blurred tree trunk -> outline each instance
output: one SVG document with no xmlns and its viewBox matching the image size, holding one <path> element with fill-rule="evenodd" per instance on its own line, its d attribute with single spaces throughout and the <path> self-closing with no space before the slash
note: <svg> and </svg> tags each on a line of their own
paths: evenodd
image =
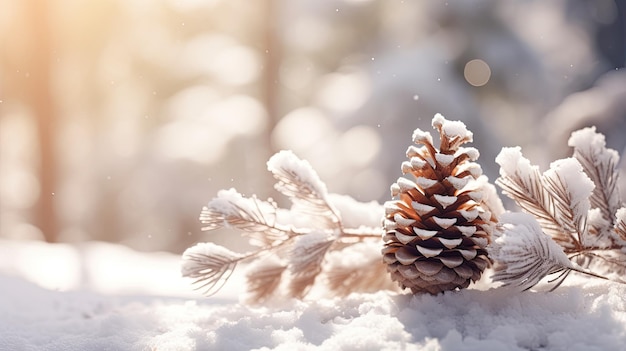
<svg viewBox="0 0 626 351">
<path fill-rule="evenodd" d="M 52 95 L 51 74 L 53 28 L 50 23 L 50 10 L 49 0 L 26 0 L 24 4 L 27 21 L 31 27 L 29 53 L 26 57 L 26 63 L 28 87 L 25 92 L 27 101 L 30 105 L 37 124 L 37 131 L 40 161 L 39 168 L 40 194 L 35 210 L 35 216 L 34 221 L 43 233 L 45 239 L 49 242 L 56 242 L 58 238 L 58 224 L 54 198 L 57 181 L 56 142 L 56 128 L 57 113 Z"/>
<path fill-rule="evenodd" d="M 281 53 L 280 39 L 278 32 L 279 19 L 277 13 L 276 0 L 266 0 L 265 3 L 264 29 L 263 27 L 264 35 L 265 59 L 263 64 L 264 68 L 262 96 L 263 102 L 267 111 L 268 117 L 270 124 L 267 133 L 268 133 L 267 140 L 271 148 L 271 133 L 273 128 L 278 122 L 280 118 L 278 109 L 279 87 L 279 73 Z"/>
<path fill-rule="evenodd" d="M 264 50 L 262 76 L 260 82 L 260 99 L 266 110 L 268 124 L 263 136 L 264 147 L 262 153 L 258 158 L 262 160 L 261 167 L 264 167 L 264 162 L 276 152 L 272 143 L 272 133 L 274 128 L 281 118 L 282 112 L 280 109 L 280 89 L 279 72 L 282 52 L 282 48 L 280 35 L 279 0 L 265 0 L 262 4 L 263 15 L 262 13 L 261 31 L 262 47 Z M 266 196 L 277 198 L 278 193 L 274 188 L 274 179 L 267 174 L 262 180 L 262 184 L 258 184 L 255 188 L 262 189 L 260 193 L 265 192 Z M 257 170 L 249 170 L 253 173 Z"/>
</svg>

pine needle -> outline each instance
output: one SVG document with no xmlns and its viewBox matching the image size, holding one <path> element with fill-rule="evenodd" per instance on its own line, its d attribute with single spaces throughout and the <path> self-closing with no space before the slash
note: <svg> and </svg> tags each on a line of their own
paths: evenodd
<svg viewBox="0 0 626 351">
<path fill-rule="evenodd" d="M 327 200 L 327 192 L 326 187 L 309 163 L 298 158 L 290 151 L 281 151 L 270 158 L 267 164 L 269 170 L 277 180 L 275 188 L 290 199 L 296 205 L 295 209 L 320 221 L 325 228 L 337 228 L 341 226 L 341 222 L 339 214 Z"/>
<path fill-rule="evenodd" d="M 520 148 L 503 148 L 497 157 L 496 162 L 501 165 L 500 176 L 495 182 L 503 189 L 503 193 L 512 199 L 526 212 L 533 215 L 540 223 L 543 230 L 561 245 L 565 247 L 569 247 L 573 248 L 578 246 L 576 237 L 571 234 L 571 230 L 564 228 L 562 222 L 556 209 L 555 197 L 549 193 L 545 186 L 546 181 L 542 179 L 542 176 L 536 166 L 531 166 L 530 161 L 522 156 Z"/>
<path fill-rule="evenodd" d="M 210 296 L 218 292 L 230 277 L 239 261 L 246 257 L 237 254 L 223 247 L 210 243 L 202 243 L 187 249 L 183 254 L 183 258 L 182 275 L 186 277 L 195 278 L 194 284 L 196 290 L 202 290 L 205 295 Z"/>
<path fill-rule="evenodd" d="M 338 252 L 367 240 L 380 241 L 382 228 L 367 227 L 360 221 L 351 221 L 358 224 L 358 228 L 344 228 L 340 213 L 330 202 L 325 185 L 307 162 L 299 159 L 290 151 L 281 151 L 268 160 L 268 168 L 277 180 L 276 188 L 293 202 L 291 209 L 279 209 L 274 201 L 261 201 L 256 196 L 245 197 L 234 189 L 222 190 L 201 210 L 200 221 L 205 225 L 203 229 L 209 231 L 225 227 L 237 229 L 250 238 L 250 242 L 259 248 L 255 251 L 241 255 L 211 243 L 195 245 L 183 254 L 183 276 L 195 278 L 194 284 L 208 295 L 216 293 L 229 278 L 239 262 L 246 260 L 251 264 L 247 277 L 248 301 L 258 303 L 276 296 L 304 297 L 324 270 L 326 255 L 331 251 Z M 359 203 L 352 199 L 348 203 L 344 198 L 340 204 L 350 204 L 350 213 L 357 214 L 355 218 L 370 218 L 373 213 L 371 204 Z M 293 223 L 308 223 L 310 226 L 297 226 Z M 383 278 L 389 279 L 388 275 L 384 273 Z M 381 206 L 380 217 L 384 213 Z"/>
<path fill-rule="evenodd" d="M 300 298 L 305 295 L 308 290 L 313 284 L 315 279 L 322 269 L 321 265 L 328 250 L 334 242 L 334 238 L 329 238 L 328 234 L 323 232 L 313 232 L 299 238 L 295 244 L 290 259 L 289 267 L 291 279 L 289 286 L 289 291 L 291 296 Z"/>
<path fill-rule="evenodd" d="M 613 229 L 615 234 L 615 237 L 622 241 L 622 246 L 626 246 L 626 207 L 623 207 L 616 211 L 616 219 L 615 224 Z"/>
<path fill-rule="evenodd" d="M 495 262 L 493 280 L 503 282 L 503 286 L 514 286 L 522 290 L 528 290 L 537 284 L 540 280 L 549 275 L 563 271 L 570 271 L 574 267 L 562 250 L 550 237 L 544 233 L 536 220 L 531 215 L 523 213 L 507 213 L 502 216 L 501 232 L 493 245 L 491 255 Z"/>
<path fill-rule="evenodd" d="M 570 237 L 575 237 L 574 246 L 578 247 L 582 246 L 583 240 L 583 235 L 587 234 L 586 219 L 590 207 L 588 199 L 592 192 L 594 187 L 592 182 L 582 171 L 582 166 L 573 158 L 558 160 L 552 164 L 550 170 L 546 171 L 542 177 L 542 182 L 546 191 L 550 194 L 552 205 L 552 213 L 554 217 L 558 222 L 563 231 L 569 233 Z"/>
<path fill-rule="evenodd" d="M 346 296 L 354 292 L 374 292 L 382 290 L 397 290 L 397 285 L 392 282 L 388 277 L 386 269 L 386 265 L 380 257 L 380 250 L 378 241 L 370 243 L 361 243 L 353 246 L 346 250 L 351 252 L 345 253 L 337 253 L 329 257 L 329 264 L 325 276 L 328 287 L 336 296 Z"/>
<path fill-rule="evenodd" d="M 249 295 L 247 300 L 253 303 L 257 304 L 266 300 L 274 294 L 278 288 L 282 278 L 283 274 L 287 268 L 286 264 L 272 256 L 271 256 L 257 263 L 250 269 L 246 275 Z"/>
<path fill-rule="evenodd" d="M 252 243 L 259 243 L 260 246 L 268 246 L 273 244 L 277 241 L 283 241 L 298 234 L 290 227 L 276 223 L 277 211 L 275 204 L 260 200 L 254 196 L 249 198 L 244 197 L 234 189 L 218 191 L 217 197 L 212 200 L 202 211 L 200 217 L 200 221 L 206 225 L 202 230 L 212 230 L 220 228 L 226 225 L 243 231 L 256 240 Z"/>
<path fill-rule="evenodd" d="M 619 175 L 617 168 L 619 161 L 619 155 L 615 150 L 606 148 L 605 138 L 603 134 L 597 133 L 595 127 L 589 127 L 573 132 L 568 142 L 568 145 L 574 147 L 573 157 L 577 159 L 581 164 L 585 172 L 591 179 L 596 186 L 590 198 L 591 206 L 600 209 L 604 217 L 610 224 L 614 223 L 616 212 L 620 206 L 619 191 L 617 186 Z"/>
<path fill-rule="evenodd" d="M 501 165 L 500 178 L 495 182 L 502 187 L 504 193 L 513 199 L 522 209 L 536 218 L 544 231 L 550 235 L 563 249 L 571 261 L 554 266 L 550 274 L 561 273 L 549 282 L 558 282 L 553 289 L 559 286 L 572 271 L 603 279 L 608 279 L 605 275 L 587 269 L 593 264 L 593 268 L 608 273 L 626 275 L 626 209 L 621 202 L 617 185 L 619 156 L 616 151 L 606 148 L 604 136 L 596 132 L 593 127 L 574 132 L 567 143 L 574 148 L 573 158 L 557 160 L 550 165 L 550 169 L 540 176 L 536 166 L 531 166 L 528 160 L 522 156 L 519 148 L 504 148 L 496 160 Z M 507 262 L 495 265 L 501 267 L 497 279 L 505 280 L 531 287 L 534 279 L 529 279 L 526 275 L 535 276 L 532 270 L 538 268 L 531 265 L 525 267 L 515 275 L 506 265 L 512 261 L 509 257 Z M 620 278 L 610 280 L 623 282 Z"/>
</svg>

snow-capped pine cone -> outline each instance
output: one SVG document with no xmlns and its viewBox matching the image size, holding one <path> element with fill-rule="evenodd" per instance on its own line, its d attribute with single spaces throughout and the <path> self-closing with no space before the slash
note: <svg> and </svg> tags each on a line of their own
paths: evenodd
<svg viewBox="0 0 626 351">
<path fill-rule="evenodd" d="M 482 273 L 490 264 L 486 248 L 491 239 L 491 232 L 497 221 L 483 199 L 483 188 L 490 185 L 482 174 L 481 166 L 474 162 L 479 156 L 478 150 L 471 147 L 459 147 L 464 143 L 472 141 L 472 134 L 461 121 L 448 121 L 438 113 L 432 120 L 433 127 L 439 131 L 441 141 L 439 151 L 434 147 L 431 134 L 418 129 L 414 130 L 413 141 L 423 146 L 410 146 L 407 151 L 408 161 L 402 162 L 402 173 L 414 175 L 415 181 L 402 177 L 390 187 L 393 199 L 385 203 L 384 238 L 383 259 L 392 278 L 403 288 L 410 288 L 413 293 L 427 292 L 433 294 L 448 290 L 467 287 L 481 277 Z"/>
</svg>

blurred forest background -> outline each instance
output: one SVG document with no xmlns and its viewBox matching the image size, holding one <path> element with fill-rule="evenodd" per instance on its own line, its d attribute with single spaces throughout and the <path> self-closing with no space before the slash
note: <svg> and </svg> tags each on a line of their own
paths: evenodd
<svg viewBox="0 0 626 351">
<path fill-rule="evenodd" d="M 235 187 L 244 194 L 275 198 L 283 206 L 290 205 L 276 195 L 264 162 L 277 150 L 290 149 L 313 165 L 331 192 L 350 195 L 360 201 L 387 201 L 390 186 L 397 178 L 415 127 L 431 131 L 430 120 L 438 111 L 451 120 L 463 120 L 473 133 L 484 171 L 492 181 L 499 174 L 494 159 L 502 146 L 522 146 L 525 155 L 545 169 L 551 160 L 569 155 L 567 140 L 571 131 L 594 124 L 607 138 L 607 144 L 626 158 L 626 47 L 625 0 L 502 0 L 437 1 L 361 0 L 327 1 L 303 0 L 0 0 L 0 237 L 65 242 L 100 240 L 121 243 L 143 251 L 164 250 L 180 252 L 196 242 L 212 240 L 198 222 L 199 210 L 219 189 Z M 227 232 L 216 235 L 216 241 L 229 241 Z M 626 170 L 622 159 L 622 192 Z"/>
</svg>

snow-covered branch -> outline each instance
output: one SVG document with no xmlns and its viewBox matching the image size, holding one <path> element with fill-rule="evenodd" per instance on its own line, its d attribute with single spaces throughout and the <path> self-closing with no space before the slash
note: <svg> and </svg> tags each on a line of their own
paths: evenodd
<svg viewBox="0 0 626 351">
<path fill-rule="evenodd" d="M 331 196 L 327 192 L 326 187 L 309 163 L 296 157 L 291 151 L 280 151 L 267 162 L 268 168 L 277 180 L 276 188 L 294 203 L 291 209 L 278 208 L 274 202 L 260 200 L 254 196 L 245 197 L 233 189 L 219 191 L 216 197 L 201 210 L 200 221 L 205 225 L 203 229 L 209 231 L 225 227 L 236 229 L 249 237 L 251 243 L 260 249 L 246 254 L 237 254 L 225 248 L 211 243 L 201 244 L 189 249 L 183 256 L 183 275 L 196 279 L 196 283 L 209 294 L 214 293 L 223 285 L 240 261 L 251 264 L 247 274 L 248 300 L 257 303 L 281 294 L 302 298 L 317 281 L 320 275 L 336 278 L 338 268 L 327 264 L 326 259 L 329 252 L 341 252 L 358 243 L 376 246 L 380 241 L 382 229 L 372 225 L 372 215 L 376 219 L 383 216 L 382 207 L 376 203 L 363 204 L 344 197 Z M 340 295 L 351 292 L 331 279 L 327 279 L 329 289 L 334 293 Z M 368 282 L 355 286 L 352 291 L 368 287 Z M 369 269 L 355 264 L 352 271 Z M 386 284 L 375 283 L 381 288 Z M 385 275 L 386 281 L 390 284 L 390 279 Z M 359 224 L 350 227 L 345 224 Z M 347 267 L 340 267 L 344 273 Z"/>
<path fill-rule="evenodd" d="M 497 270 L 494 279 L 509 284 L 527 288 L 531 287 L 546 275 L 556 271 L 563 271 L 563 279 L 571 271 L 577 271 L 596 276 L 610 274 L 619 276 L 614 280 L 623 281 L 622 275 L 626 273 L 626 231 L 625 220 L 626 214 L 617 185 L 618 172 L 616 168 L 619 158 L 617 152 L 605 147 L 604 136 L 595 132 L 595 128 L 586 128 L 572 133 L 568 144 L 574 147 L 573 157 L 554 161 L 543 175 L 522 156 L 520 148 L 504 148 L 495 160 L 501 165 L 500 176 L 496 182 L 503 189 L 503 193 L 511 198 L 526 212 L 533 216 L 541 226 L 529 225 L 529 219 L 520 224 L 520 217 L 510 216 L 503 217 L 500 228 L 504 228 L 504 233 L 494 244 L 493 249 Z M 564 256 L 572 264 L 594 269 L 593 273 L 575 266 L 569 266 L 563 260 Z M 554 246 L 559 244 L 564 252 L 557 252 Z"/>
<path fill-rule="evenodd" d="M 539 224 L 532 215 L 524 213 L 506 213 L 501 216 L 502 225 L 498 228 L 501 232 L 495 240 L 490 253 L 495 262 L 494 268 L 495 274 L 491 277 L 496 281 L 500 281 L 506 286 L 511 285 L 523 290 L 530 289 L 546 276 L 552 274 L 563 271 L 569 271 L 575 267 L 565 254 L 562 248 L 543 232 Z"/>
</svg>

